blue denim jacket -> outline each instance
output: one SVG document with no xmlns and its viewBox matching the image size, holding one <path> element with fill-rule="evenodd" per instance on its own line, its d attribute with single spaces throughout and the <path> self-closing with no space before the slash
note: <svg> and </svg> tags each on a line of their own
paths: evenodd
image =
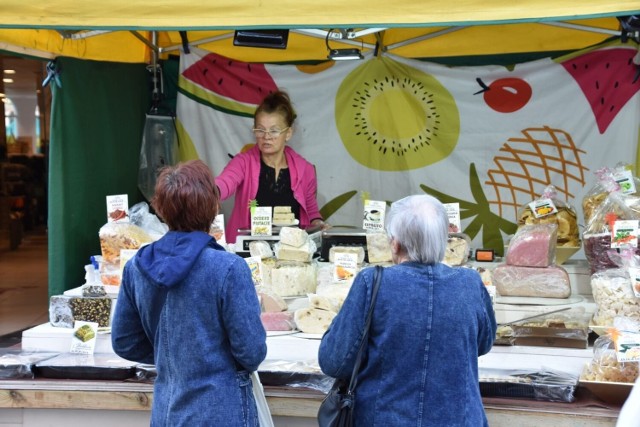
<svg viewBox="0 0 640 427">
<path fill-rule="evenodd" d="M 257 413 L 249 372 L 256 370 L 266 355 L 266 333 L 260 321 L 260 306 L 247 263 L 237 255 L 226 252 L 205 232 L 179 232 L 171 231 L 158 241 L 142 248 L 125 266 L 112 325 L 112 344 L 116 353 L 126 359 L 143 363 L 155 363 L 157 371 L 151 419 L 151 426 L 258 426 Z"/>
<path fill-rule="evenodd" d="M 496 334 L 496 322 L 489 295 L 477 272 L 468 268 L 452 268 L 443 264 L 429 265 L 417 263 L 404 263 L 385 268 L 373 314 L 366 355 L 360 370 L 356 391 L 355 426 L 469 426 L 475 427 L 488 425 L 481 399 L 478 378 L 478 357 L 490 351 Z M 325 374 L 338 378 L 348 378 L 351 374 L 371 297 L 373 268 L 368 268 L 358 274 L 340 311 L 323 337 L 319 350 L 319 364 Z"/>
</svg>

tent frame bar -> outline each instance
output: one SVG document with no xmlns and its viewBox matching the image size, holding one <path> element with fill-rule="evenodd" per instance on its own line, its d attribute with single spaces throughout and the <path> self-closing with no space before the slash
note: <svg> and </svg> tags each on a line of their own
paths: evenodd
<svg viewBox="0 0 640 427">
<path fill-rule="evenodd" d="M 618 31 L 601 28 L 582 25 L 574 24 L 566 22 L 554 22 L 548 21 L 550 22 L 540 22 L 540 24 L 548 25 L 576 30 L 580 30 L 590 32 L 612 35 L 613 36 L 621 36 L 622 32 Z"/>
</svg>

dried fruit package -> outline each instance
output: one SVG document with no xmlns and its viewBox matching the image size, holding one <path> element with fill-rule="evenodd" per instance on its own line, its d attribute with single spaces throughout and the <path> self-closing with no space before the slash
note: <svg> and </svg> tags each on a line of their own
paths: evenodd
<svg viewBox="0 0 640 427">
<path fill-rule="evenodd" d="M 612 326 L 616 317 L 626 317 L 640 322 L 640 299 L 636 298 L 632 289 L 628 268 L 640 266 L 640 258 L 632 250 L 626 249 L 619 253 L 611 249 L 606 254 L 615 268 L 606 269 L 592 274 L 590 281 L 593 296 L 596 308 L 593 318 L 594 324 L 602 326 Z"/>
<path fill-rule="evenodd" d="M 100 243 L 103 261 L 119 265 L 120 261 L 120 250 L 125 249 L 138 249 L 143 245 L 151 242 L 154 240 L 150 234 L 140 227 L 131 223 L 115 223 L 111 222 L 104 225 L 100 228 L 99 233 Z"/>
<path fill-rule="evenodd" d="M 522 206 L 518 213 L 518 226 L 519 228 L 525 225 L 542 224 L 557 224 L 557 246 L 576 247 L 580 247 L 580 241 L 576 210 L 570 204 L 559 199 L 557 194 L 557 190 L 552 184 L 545 188 L 540 196 L 537 200 L 550 199 L 558 211 L 548 215 L 537 217 L 533 213 L 529 204 Z"/>
<path fill-rule="evenodd" d="M 592 361 L 585 367 L 580 379 L 588 381 L 614 382 L 633 383 L 638 377 L 638 363 L 634 362 L 618 362 L 616 355 L 614 340 L 611 334 L 608 333 L 597 338 L 592 346 L 594 352 Z"/>
<path fill-rule="evenodd" d="M 598 169 L 595 173 L 597 180 L 595 184 L 584 194 L 582 201 L 583 215 L 585 224 L 589 224 L 594 216 L 597 209 L 603 202 L 609 194 L 621 190 L 614 177 L 616 174 L 629 169 L 628 165 L 620 163 L 612 170 L 606 167 Z M 640 189 L 640 178 L 633 176 L 636 189 Z M 633 196 L 640 196 L 637 191 L 630 194 Z"/>
<path fill-rule="evenodd" d="M 640 195 L 629 194 L 625 194 L 618 192 L 607 193 L 606 197 L 596 209 L 590 221 L 587 225 L 583 233 L 583 239 L 585 256 L 590 266 L 591 274 L 607 269 L 619 267 L 616 263 L 610 259 L 611 244 L 612 222 L 616 220 L 640 220 Z M 634 248 L 636 254 L 640 255 L 640 248 Z"/>
</svg>

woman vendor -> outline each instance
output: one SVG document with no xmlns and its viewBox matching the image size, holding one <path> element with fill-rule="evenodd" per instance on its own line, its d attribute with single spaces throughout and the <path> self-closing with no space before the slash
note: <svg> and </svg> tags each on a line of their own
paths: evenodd
<svg viewBox="0 0 640 427">
<path fill-rule="evenodd" d="M 293 124 L 296 117 L 288 93 L 281 91 L 277 91 L 266 96 L 255 111 L 253 132 L 257 143 L 248 150 L 235 156 L 216 179 L 221 199 L 224 200 L 235 194 L 234 206 L 226 228 L 226 237 L 228 242 L 234 243 L 239 229 L 250 228 L 249 202 L 256 199 L 258 206 L 290 206 L 301 227 L 312 225 L 325 227 L 316 199 L 317 180 L 314 166 L 286 144 L 293 134 Z"/>
</svg>

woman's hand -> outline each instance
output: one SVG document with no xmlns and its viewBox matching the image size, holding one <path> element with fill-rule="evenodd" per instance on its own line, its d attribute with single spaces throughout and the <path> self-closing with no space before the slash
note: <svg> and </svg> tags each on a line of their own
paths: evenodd
<svg viewBox="0 0 640 427">
<path fill-rule="evenodd" d="M 315 227 L 320 227 L 323 231 L 332 227 L 331 225 L 325 222 L 321 219 L 316 219 L 311 222 L 311 225 Z"/>
</svg>

